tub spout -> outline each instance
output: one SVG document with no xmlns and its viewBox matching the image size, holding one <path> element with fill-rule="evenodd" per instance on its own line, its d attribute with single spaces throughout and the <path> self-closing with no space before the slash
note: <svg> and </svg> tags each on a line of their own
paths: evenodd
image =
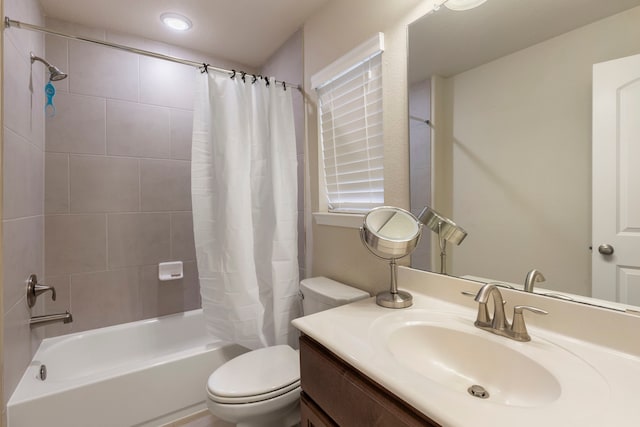
<svg viewBox="0 0 640 427">
<path fill-rule="evenodd" d="M 65 324 L 73 322 L 73 317 L 69 311 L 64 312 L 66 313 L 50 314 L 51 315 L 33 316 L 30 320 L 30 327 L 32 328 L 51 324 L 59 322 L 63 322 Z"/>
</svg>

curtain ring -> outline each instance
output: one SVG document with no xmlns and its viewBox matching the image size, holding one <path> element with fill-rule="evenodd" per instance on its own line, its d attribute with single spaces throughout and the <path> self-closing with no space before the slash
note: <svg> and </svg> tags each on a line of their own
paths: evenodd
<svg viewBox="0 0 640 427">
<path fill-rule="evenodd" d="M 232 71 L 232 75 L 229 77 L 232 79 L 234 79 L 236 75 L 236 70 L 234 69 L 230 70 Z"/>
<path fill-rule="evenodd" d="M 282 85 L 285 92 L 287 89 L 286 82 L 284 81 L 283 80 Z"/>
<path fill-rule="evenodd" d="M 202 74 L 207 73 L 208 75 L 208 65 L 207 63 L 203 63 L 202 67 L 201 68 L 201 72 Z"/>
<path fill-rule="evenodd" d="M 241 79 L 244 82 L 246 82 L 245 78 L 247 73 L 243 71 L 241 71 L 242 76 Z"/>
<path fill-rule="evenodd" d="M 258 77 L 254 74 L 251 76 L 253 76 L 252 79 L 252 84 L 256 84 L 254 83 L 256 82 Z"/>
<path fill-rule="evenodd" d="M 266 88 L 267 87 L 271 86 L 270 85 L 270 82 L 268 77 L 265 77 Z"/>
</svg>

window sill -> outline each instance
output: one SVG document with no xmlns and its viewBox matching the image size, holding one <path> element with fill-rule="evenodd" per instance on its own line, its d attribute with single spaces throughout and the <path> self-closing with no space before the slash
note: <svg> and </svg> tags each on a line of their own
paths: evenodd
<svg viewBox="0 0 640 427">
<path fill-rule="evenodd" d="M 318 225 L 321 225 L 349 228 L 361 228 L 365 214 L 348 214 L 338 213 L 316 212 L 312 214 Z"/>
</svg>

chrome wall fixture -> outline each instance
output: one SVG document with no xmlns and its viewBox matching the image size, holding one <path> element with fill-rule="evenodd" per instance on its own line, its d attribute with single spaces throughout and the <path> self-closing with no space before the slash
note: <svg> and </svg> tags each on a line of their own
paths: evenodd
<svg viewBox="0 0 640 427">
<path fill-rule="evenodd" d="M 57 81 L 65 79 L 68 75 L 60 70 L 59 68 L 51 64 L 44 59 L 35 55 L 32 51 L 30 55 L 32 65 L 36 61 L 42 62 L 48 69 L 49 73 L 49 81 Z"/>
<path fill-rule="evenodd" d="M 29 308 L 34 307 L 38 296 L 46 292 L 51 292 L 52 301 L 56 301 L 56 291 L 54 287 L 38 283 L 37 275 L 31 274 L 27 281 L 26 294 L 27 292 L 27 303 Z M 68 323 L 72 322 L 73 318 L 70 312 L 66 311 L 65 313 L 61 313 L 38 316 L 32 316 L 30 320 L 30 327 L 33 328 L 39 326 L 43 326 L 57 322 Z"/>
</svg>

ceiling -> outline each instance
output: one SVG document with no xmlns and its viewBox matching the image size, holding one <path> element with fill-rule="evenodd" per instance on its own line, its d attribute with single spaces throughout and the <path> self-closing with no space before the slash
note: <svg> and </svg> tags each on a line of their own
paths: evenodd
<svg viewBox="0 0 640 427">
<path fill-rule="evenodd" d="M 432 75 L 451 76 L 572 30 L 603 18 L 636 6 L 640 5 L 640 0 L 489 0 L 481 6 L 468 11 L 458 12 L 443 8 L 420 19 L 410 25 L 409 38 L 410 57 L 409 62 L 409 82 L 419 82 Z"/>
<path fill-rule="evenodd" d="M 130 34 L 208 53 L 217 57 L 237 62 L 257 69 L 317 10 L 330 0 L 40 0 L 46 16 L 57 19 Z M 182 33 L 167 29 L 160 21 L 160 15 L 165 12 L 174 12 L 187 16 L 193 23 L 193 29 Z"/>
</svg>

